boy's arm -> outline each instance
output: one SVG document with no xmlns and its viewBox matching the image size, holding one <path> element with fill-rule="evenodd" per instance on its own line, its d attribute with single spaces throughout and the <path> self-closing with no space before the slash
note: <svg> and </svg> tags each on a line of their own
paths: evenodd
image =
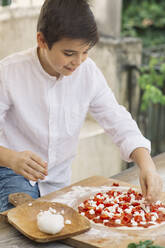
<svg viewBox="0 0 165 248">
<path fill-rule="evenodd" d="M 152 202 L 158 200 L 162 191 L 162 180 L 157 171 L 153 161 L 150 155 L 148 150 L 144 148 L 140 147 L 140 148 L 135 149 L 131 154 L 130 158 L 139 166 L 140 170 L 140 181 L 142 192 L 144 196 L 148 202 Z"/>
<path fill-rule="evenodd" d="M 112 141 L 120 148 L 120 152 L 122 156 L 123 160 L 128 162 L 135 161 L 138 165 L 140 169 L 140 181 L 143 193 L 147 200 L 151 202 L 159 198 L 162 187 L 162 182 L 157 172 L 154 164 L 149 154 L 151 148 L 150 141 L 145 138 L 140 131 L 136 122 L 132 118 L 130 114 L 123 106 L 119 105 L 113 93 L 107 84 L 100 70 L 95 68 L 95 71 L 93 75 L 94 89 L 94 95 L 90 103 L 89 111 L 104 129 L 107 133 L 111 135 Z"/>
<path fill-rule="evenodd" d="M 30 151 L 16 152 L 18 151 L 11 150 L 4 147 L 0 146 L 0 166 L 2 166 L 7 167 L 11 169 L 17 174 L 19 174 L 23 176 L 29 180 L 36 181 L 39 179 L 44 179 L 44 178 L 47 174 L 47 163 L 42 160 L 39 156 Z"/>
</svg>

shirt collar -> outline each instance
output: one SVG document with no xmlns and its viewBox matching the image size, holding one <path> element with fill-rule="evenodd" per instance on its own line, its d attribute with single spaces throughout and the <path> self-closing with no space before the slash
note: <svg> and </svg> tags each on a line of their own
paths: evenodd
<svg viewBox="0 0 165 248">
<path fill-rule="evenodd" d="M 43 75 L 48 79 L 52 81 L 59 81 L 63 78 L 65 77 L 63 75 L 59 75 L 61 76 L 57 79 L 57 77 L 53 76 L 52 76 L 45 71 L 42 66 L 39 60 L 37 50 L 37 46 L 35 46 L 32 50 L 32 54 L 36 63 L 38 67 L 38 68 Z"/>
</svg>

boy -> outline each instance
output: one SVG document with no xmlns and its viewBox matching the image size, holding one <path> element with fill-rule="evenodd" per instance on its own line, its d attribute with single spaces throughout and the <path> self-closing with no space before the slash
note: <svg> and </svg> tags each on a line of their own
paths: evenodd
<svg viewBox="0 0 165 248">
<path fill-rule="evenodd" d="M 12 207 L 8 200 L 8 194 L 16 192 L 26 192 L 35 198 L 69 185 L 71 170 L 70 165 L 75 155 L 79 133 L 88 110 L 112 138 L 119 147 L 123 158 L 127 161 L 135 161 L 140 169 L 140 180 L 143 193 L 148 201 L 155 201 L 161 191 L 162 183 L 149 154 L 150 144 L 142 135 L 134 121 L 126 110 L 118 104 L 111 90 L 107 85 L 103 76 L 92 60 L 88 58 L 88 51 L 98 40 L 97 27 L 92 13 L 86 0 L 46 0 L 41 10 L 37 27 L 37 47 L 5 58 L 0 63 L 0 120 L 2 132 L 0 142 L 0 212 Z"/>
</svg>

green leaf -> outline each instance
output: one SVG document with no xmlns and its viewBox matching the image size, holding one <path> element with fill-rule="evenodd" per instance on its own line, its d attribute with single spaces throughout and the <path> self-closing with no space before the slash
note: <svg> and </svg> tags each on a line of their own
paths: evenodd
<svg viewBox="0 0 165 248">
<path fill-rule="evenodd" d="M 135 243 L 132 243 L 128 244 L 127 248 L 137 248 L 137 245 Z"/>
<path fill-rule="evenodd" d="M 138 244 L 134 243 L 130 243 L 127 247 L 128 248 L 165 248 L 165 247 L 160 246 L 158 245 L 154 245 L 152 240 L 147 240 L 143 241 L 139 241 L 139 243 Z"/>
</svg>

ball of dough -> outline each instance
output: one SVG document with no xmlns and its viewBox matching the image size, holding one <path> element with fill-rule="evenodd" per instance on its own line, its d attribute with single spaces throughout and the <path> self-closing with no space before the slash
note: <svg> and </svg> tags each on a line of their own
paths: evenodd
<svg viewBox="0 0 165 248">
<path fill-rule="evenodd" d="M 63 216 L 59 214 L 55 214 L 51 212 L 48 210 L 49 211 L 44 211 L 39 213 L 37 216 L 37 224 L 40 231 L 50 234 L 55 234 L 59 232 L 63 229 L 64 225 L 64 218 Z"/>
</svg>

